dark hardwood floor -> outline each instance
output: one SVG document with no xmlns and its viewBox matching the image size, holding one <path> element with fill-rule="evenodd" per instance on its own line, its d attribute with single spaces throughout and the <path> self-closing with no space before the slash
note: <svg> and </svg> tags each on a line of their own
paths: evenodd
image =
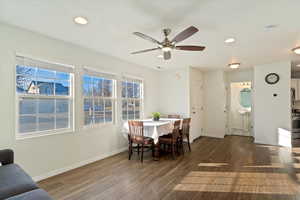
<svg viewBox="0 0 300 200">
<path fill-rule="evenodd" d="M 295 147 L 291 150 L 287 148 L 253 144 L 251 138 L 235 136 L 228 136 L 223 139 L 201 138 L 192 144 L 192 153 L 188 152 L 174 160 L 169 156 L 163 156 L 159 162 L 152 161 L 150 152 L 145 155 L 143 165 L 135 155 L 132 160 L 128 160 L 127 152 L 121 153 L 117 155 L 48 179 L 40 182 L 39 186 L 48 191 L 53 198 L 59 200 L 86 200 L 115 199 L 130 200 L 139 199 L 148 200 L 167 199 L 171 200 L 180 199 L 193 200 L 191 199 L 218 200 L 220 199 L 237 200 L 281 200 L 300 199 L 300 148 Z"/>
</svg>

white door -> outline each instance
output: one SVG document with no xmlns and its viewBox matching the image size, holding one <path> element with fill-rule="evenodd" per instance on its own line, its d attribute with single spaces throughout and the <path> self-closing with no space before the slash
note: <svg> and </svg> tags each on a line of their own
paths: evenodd
<svg viewBox="0 0 300 200">
<path fill-rule="evenodd" d="M 224 76 L 224 72 L 221 70 L 217 70 L 215 71 L 211 71 L 205 72 L 204 79 L 204 89 L 205 95 L 203 96 L 205 104 L 204 105 L 204 114 L 205 118 L 204 123 L 204 135 L 211 137 L 223 138 L 225 134 L 226 130 L 226 96 Z"/>
<path fill-rule="evenodd" d="M 200 137 L 203 130 L 203 77 L 202 72 L 197 69 L 191 68 L 190 69 L 190 115 L 192 119 L 191 122 L 190 138 L 192 142 L 196 138 Z"/>
</svg>

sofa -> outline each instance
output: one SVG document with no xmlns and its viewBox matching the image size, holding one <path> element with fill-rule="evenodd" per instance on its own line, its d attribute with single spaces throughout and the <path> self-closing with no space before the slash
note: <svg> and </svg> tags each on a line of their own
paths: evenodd
<svg viewBox="0 0 300 200">
<path fill-rule="evenodd" d="M 1 162 L 0 169 L 0 200 L 6 199 L 7 200 L 53 200 L 47 193 L 47 192 L 39 188 L 35 182 L 32 179 L 21 167 L 14 163 L 14 151 L 7 149 L 5 150 L 0 150 L 0 164 Z"/>
</svg>

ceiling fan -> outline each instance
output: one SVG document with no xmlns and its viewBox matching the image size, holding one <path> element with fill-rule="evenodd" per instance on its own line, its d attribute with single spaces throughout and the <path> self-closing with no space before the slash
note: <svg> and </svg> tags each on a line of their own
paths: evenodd
<svg viewBox="0 0 300 200">
<path fill-rule="evenodd" d="M 150 49 L 141 50 L 141 51 L 132 52 L 131 54 L 136 54 L 148 52 L 158 50 L 162 50 L 163 52 L 163 58 L 168 61 L 171 57 L 171 50 L 175 49 L 175 50 L 196 51 L 202 51 L 206 48 L 203 46 L 197 46 L 191 45 L 177 46 L 176 44 L 188 38 L 200 30 L 193 26 L 190 26 L 190 27 L 181 32 L 177 35 L 171 40 L 168 39 L 169 34 L 171 33 L 171 29 L 163 29 L 163 33 L 165 37 L 165 39 L 161 42 L 151 37 L 139 32 L 134 32 L 133 34 L 144 39 L 156 44 L 158 47 Z"/>
</svg>

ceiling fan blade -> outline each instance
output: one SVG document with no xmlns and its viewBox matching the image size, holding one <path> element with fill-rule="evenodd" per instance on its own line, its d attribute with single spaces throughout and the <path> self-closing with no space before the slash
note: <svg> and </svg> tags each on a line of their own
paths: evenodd
<svg viewBox="0 0 300 200">
<path fill-rule="evenodd" d="M 158 46 L 157 48 L 147 49 L 134 52 L 130 53 L 132 54 L 136 54 L 148 52 L 160 49 Z"/>
<path fill-rule="evenodd" d="M 177 43 L 182 41 L 186 39 L 194 34 L 199 31 L 196 27 L 192 26 L 190 26 L 190 27 L 186 29 L 177 35 L 171 42 L 173 42 Z"/>
<path fill-rule="evenodd" d="M 133 34 L 143 39 L 147 40 L 156 44 L 161 45 L 161 43 L 155 39 L 142 33 L 138 32 L 134 32 Z"/>
<path fill-rule="evenodd" d="M 163 52 L 164 60 L 169 60 L 171 57 L 171 52 L 169 51 L 165 51 Z"/>
<path fill-rule="evenodd" d="M 184 46 L 178 46 L 174 47 L 178 50 L 195 51 L 202 51 L 207 47 L 201 46 L 196 46 L 186 45 Z"/>
</svg>

